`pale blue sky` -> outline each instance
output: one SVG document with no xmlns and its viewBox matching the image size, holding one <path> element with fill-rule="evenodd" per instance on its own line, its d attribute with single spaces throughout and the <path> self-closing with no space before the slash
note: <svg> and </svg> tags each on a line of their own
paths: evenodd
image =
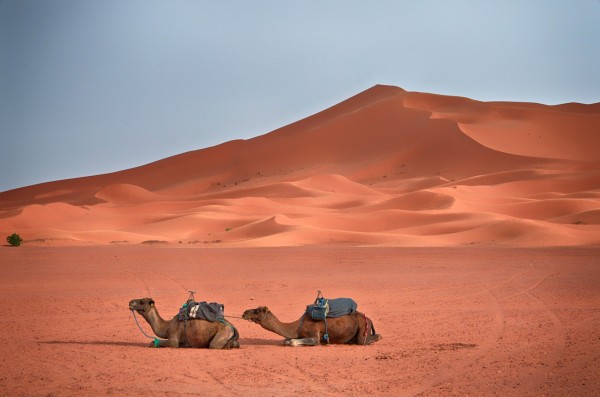
<svg viewBox="0 0 600 397">
<path fill-rule="evenodd" d="M 245 139 L 260 135 L 317 112 L 378 83 L 396 85 L 408 90 L 465 96 L 481 100 L 531 101 L 552 104 L 567 102 L 600 102 L 600 0 L 350 1 L 310 1 L 50 0 L 0 0 L 0 191 L 48 181 L 116 171 L 239 138 Z"/>
</svg>

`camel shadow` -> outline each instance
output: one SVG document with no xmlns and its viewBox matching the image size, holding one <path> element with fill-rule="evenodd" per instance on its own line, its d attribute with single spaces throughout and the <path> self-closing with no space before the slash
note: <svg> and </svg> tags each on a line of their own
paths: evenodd
<svg viewBox="0 0 600 397">
<path fill-rule="evenodd" d="M 284 346 L 283 340 L 271 340 L 267 339 L 249 338 L 241 338 L 240 337 L 239 342 L 241 346 L 247 345 L 254 346 Z"/>
<path fill-rule="evenodd" d="M 143 347 L 148 345 L 148 343 L 129 342 L 107 341 L 58 341 L 55 340 L 51 341 L 41 341 L 37 344 L 46 344 L 51 345 L 56 344 L 60 345 L 61 344 L 66 344 L 87 345 L 97 345 L 118 346 L 139 347 Z"/>
<path fill-rule="evenodd" d="M 39 341 L 38 344 L 49 345 L 98 345 L 113 346 L 136 347 L 148 347 L 149 344 L 144 342 L 131 342 L 109 341 L 65 341 L 51 340 L 49 341 Z M 240 338 L 239 342 L 241 346 L 284 346 L 283 340 L 274 340 L 254 338 Z"/>
</svg>

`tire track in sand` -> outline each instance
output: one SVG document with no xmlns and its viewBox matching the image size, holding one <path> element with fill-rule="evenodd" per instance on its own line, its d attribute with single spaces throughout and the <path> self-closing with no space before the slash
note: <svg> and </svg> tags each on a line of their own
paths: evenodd
<svg viewBox="0 0 600 397">
<path fill-rule="evenodd" d="M 506 302 L 515 297 L 526 296 L 529 302 L 535 302 L 535 307 L 543 312 L 552 324 L 552 331 L 541 336 L 536 346 L 540 344 L 549 346 L 545 361 L 553 363 L 535 368 L 533 375 L 525 382 L 520 383 L 517 390 L 524 392 L 532 392 L 540 389 L 551 369 L 557 367 L 561 358 L 564 354 L 566 343 L 566 330 L 556 312 L 547 306 L 543 301 L 531 293 L 549 278 L 557 274 L 548 273 L 536 279 L 533 283 L 523 286 L 521 280 L 524 273 L 516 273 L 507 279 L 489 288 L 471 294 L 467 294 L 454 298 L 464 300 L 469 297 L 486 293 L 491 297 L 490 305 L 494 323 L 489 337 L 482 343 L 477 346 L 477 354 L 470 357 L 465 357 L 444 365 L 431 377 L 427 381 L 420 385 L 404 391 L 401 395 L 421 395 L 470 372 L 479 370 L 488 359 L 488 352 L 492 349 L 502 349 L 509 355 L 522 353 L 522 349 L 508 342 L 510 335 L 506 335 L 507 310 L 511 309 Z M 502 293 L 502 289 L 511 289 L 517 287 L 518 291 L 514 292 Z"/>
<path fill-rule="evenodd" d="M 487 356 L 488 352 L 499 344 L 505 331 L 506 323 L 506 316 L 503 308 L 500 302 L 500 299 L 494 291 L 516 279 L 521 274 L 518 273 L 501 282 L 497 283 L 490 287 L 470 294 L 465 294 L 453 299 L 464 301 L 468 301 L 468 298 L 481 295 L 487 295 L 490 299 L 489 303 L 485 306 L 491 307 L 491 315 L 493 319 L 493 325 L 488 337 L 481 343 L 479 343 L 473 355 L 461 358 L 444 365 L 442 368 L 437 369 L 435 374 L 427 379 L 419 385 L 400 392 L 399 396 L 419 396 L 455 378 L 468 372 L 468 369 L 477 370 L 474 366 Z"/>
<path fill-rule="evenodd" d="M 525 295 L 528 299 L 540 312 L 545 314 L 552 324 L 551 329 L 544 333 L 544 329 L 541 322 L 537 329 L 537 345 L 546 347 L 542 350 L 546 355 L 539 362 L 538 367 L 530 368 L 531 374 L 525 382 L 522 382 L 520 386 L 526 388 L 526 392 L 538 392 L 551 376 L 552 371 L 559 368 L 561 360 L 564 356 L 566 351 L 567 331 L 565 326 L 554 309 L 550 308 L 542 299 L 534 295 L 534 290 L 538 288 L 547 280 L 551 277 L 558 275 L 559 273 L 547 274 L 541 278 L 535 283 L 522 291 L 511 296 Z"/>
</svg>

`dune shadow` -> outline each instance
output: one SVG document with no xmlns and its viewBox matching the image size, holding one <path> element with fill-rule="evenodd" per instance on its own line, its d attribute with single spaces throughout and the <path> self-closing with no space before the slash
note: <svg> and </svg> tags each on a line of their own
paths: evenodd
<svg viewBox="0 0 600 397">
<path fill-rule="evenodd" d="M 96 345 L 119 346 L 142 347 L 146 347 L 149 343 L 131 342 L 107 341 L 59 341 L 53 340 L 51 341 L 39 341 L 38 344 L 46 344 L 50 345 L 55 344 L 59 345 L 62 344 L 88 345 Z"/>
</svg>

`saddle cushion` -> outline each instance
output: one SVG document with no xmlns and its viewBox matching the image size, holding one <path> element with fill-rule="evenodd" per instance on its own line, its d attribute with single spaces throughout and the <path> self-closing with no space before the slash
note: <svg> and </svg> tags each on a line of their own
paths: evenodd
<svg viewBox="0 0 600 397">
<path fill-rule="evenodd" d="M 212 322 L 224 320 L 224 305 L 219 303 L 214 302 L 208 303 L 204 301 L 200 302 L 188 301 L 186 305 L 180 309 L 179 317 L 179 321 L 182 321 L 190 319 L 200 319 Z"/>
<path fill-rule="evenodd" d="M 356 312 L 357 308 L 357 303 L 353 299 L 349 298 L 337 298 L 335 299 L 329 299 L 328 302 L 329 309 L 326 314 L 326 317 L 330 318 L 333 317 L 339 317 L 350 314 Z M 321 318 L 325 318 L 325 316 L 319 317 L 324 309 L 318 305 L 313 304 L 307 306 L 307 310 L 306 310 L 313 319 Z"/>
</svg>

